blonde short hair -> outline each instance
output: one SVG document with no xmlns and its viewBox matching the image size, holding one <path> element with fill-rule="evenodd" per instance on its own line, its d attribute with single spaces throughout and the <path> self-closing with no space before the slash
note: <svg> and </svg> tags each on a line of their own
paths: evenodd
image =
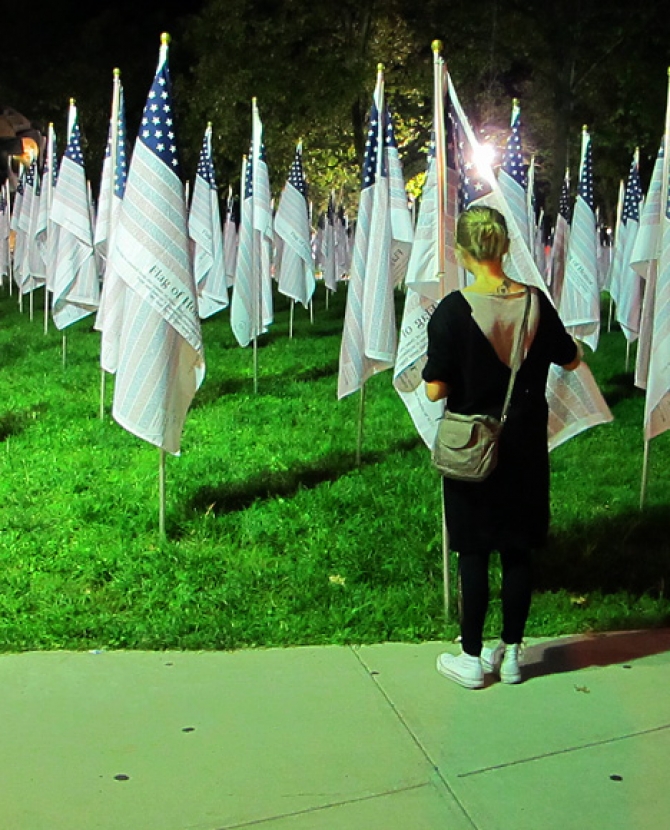
<svg viewBox="0 0 670 830">
<path fill-rule="evenodd" d="M 507 224 L 503 215 L 495 208 L 474 206 L 468 209 L 459 216 L 456 233 L 456 243 L 477 261 L 499 260 L 508 251 L 509 239 Z"/>
</svg>

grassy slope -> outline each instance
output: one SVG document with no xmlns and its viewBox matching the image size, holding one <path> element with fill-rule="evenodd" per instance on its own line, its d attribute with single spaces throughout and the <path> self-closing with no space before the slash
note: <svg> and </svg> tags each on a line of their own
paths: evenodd
<svg viewBox="0 0 670 830">
<path fill-rule="evenodd" d="M 284 299 L 277 299 L 276 323 L 259 347 L 259 396 L 252 395 L 252 351 L 235 346 L 225 311 L 204 323 L 208 375 L 187 419 L 181 458 L 168 458 L 168 543 L 157 544 L 157 450 L 126 433 L 110 419 L 99 421 L 99 335 L 91 331 L 90 317 L 68 330 L 68 365 L 61 367 L 61 335 L 19 315 L 13 298 L 0 295 L 0 649 L 63 648 L 233 648 L 242 646 L 422 639 L 456 635 L 456 623 L 443 624 L 439 484 L 387 372 L 368 383 L 363 464 L 357 469 L 354 457 L 359 396 L 336 401 L 337 367 L 345 292 L 340 291 L 326 312 L 320 286 L 314 327 L 303 309 L 296 310 L 296 337 L 287 340 L 288 312 Z M 613 331 L 589 360 L 613 409 L 617 421 L 579 436 L 552 453 L 553 530 L 549 547 L 537 557 L 537 592 L 527 633 L 533 635 L 663 624 L 670 619 L 664 584 L 670 572 L 668 433 L 652 442 L 648 507 L 638 511 L 644 397 L 624 372 L 625 340 Z M 491 632 L 499 624 L 498 573 L 494 568 Z"/>
</svg>

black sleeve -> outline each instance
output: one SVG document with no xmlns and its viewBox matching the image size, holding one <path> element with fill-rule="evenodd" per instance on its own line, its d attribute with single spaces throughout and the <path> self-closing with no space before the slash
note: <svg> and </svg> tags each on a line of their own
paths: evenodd
<svg viewBox="0 0 670 830">
<path fill-rule="evenodd" d="M 428 339 L 427 362 L 421 375 L 426 382 L 441 381 L 449 385 L 453 385 L 456 369 L 455 328 L 457 313 L 457 292 L 453 292 L 442 300 L 428 322 Z"/>
<path fill-rule="evenodd" d="M 572 362 L 578 354 L 578 348 L 574 340 L 566 330 L 555 308 L 543 293 L 539 290 L 540 310 L 540 324 L 543 330 L 543 338 L 546 344 L 548 359 L 553 363 L 563 366 Z"/>
</svg>

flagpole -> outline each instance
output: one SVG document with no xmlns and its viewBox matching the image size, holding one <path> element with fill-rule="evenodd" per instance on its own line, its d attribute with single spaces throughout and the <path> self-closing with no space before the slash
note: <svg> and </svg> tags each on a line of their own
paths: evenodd
<svg viewBox="0 0 670 830">
<path fill-rule="evenodd" d="M 48 252 L 50 248 L 49 241 L 49 233 L 50 215 L 53 193 L 53 174 L 55 161 L 53 149 L 54 139 L 54 132 L 53 123 L 49 123 L 48 129 L 47 148 L 47 163 L 48 176 L 46 187 L 45 195 L 47 199 L 46 242 L 46 247 L 47 253 L 45 258 L 49 266 L 53 265 L 49 260 Z M 48 277 L 47 272 L 45 283 L 44 314 L 44 335 L 47 335 L 48 331 L 49 310 L 50 304 L 49 298 Z"/>
<path fill-rule="evenodd" d="M 377 105 L 378 111 L 377 140 L 377 144 L 378 150 L 376 162 L 377 168 L 375 178 L 376 186 L 380 186 L 381 177 L 380 173 L 383 168 L 384 142 L 383 136 L 384 132 L 383 126 L 385 121 L 384 112 L 384 67 L 382 63 L 378 63 L 377 67 L 378 71 L 375 92 L 375 99 L 378 95 Z M 360 393 L 358 427 L 357 433 L 356 465 L 360 467 L 362 452 L 363 430 L 363 423 L 365 403 L 365 379 L 361 384 Z"/>
<path fill-rule="evenodd" d="M 258 259 L 260 252 L 256 250 L 255 237 L 256 232 L 255 225 L 255 204 L 256 196 L 258 160 L 260 153 L 260 138 L 256 125 L 258 120 L 257 113 L 257 97 L 252 97 L 252 152 L 251 156 L 252 172 L 252 194 L 251 201 L 252 219 L 251 226 L 252 230 L 251 237 L 251 288 L 253 299 L 254 319 L 253 323 L 254 337 L 253 341 L 254 349 L 254 393 L 258 394 L 258 347 L 257 340 L 262 328 L 262 279 Z M 258 282 L 254 287 L 254 279 L 258 275 Z"/>
<path fill-rule="evenodd" d="M 620 181 L 617 205 L 614 245 L 614 256 L 613 254 L 611 269 L 614 264 L 617 251 L 617 247 L 620 241 L 620 228 L 622 220 L 623 206 L 625 195 L 625 188 L 623 178 Z M 610 298 L 608 314 L 608 323 L 607 328 L 608 334 L 611 330 L 611 326 L 613 315 L 613 311 L 614 301 L 611 292 L 612 286 L 610 280 Z"/>
<path fill-rule="evenodd" d="M 111 242 L 115 182 L 118 151 L 118 123 L 120 107 L 120 68 L 113 68 L 113 89 L 110 122 L 110 145 L 109 168 L 110 172 L 108 198 L 108 205 L 103 207 L 107 212 L 107 250 L 106 263 L 109 259 Z M 106 373 L 101 364 L 100 397 L 100 403 L 99 416 L 100 420 L 104 420 L 105 413 Z M 101 351 L 102 349 L 102 332 L 101 334 Z"/>
<path fill-rule="evenodd" d="M 356 456 L 356 466 L 359 467 L 361 463 L 362 451 L 363 429 L 366 387 L 364 383 L 360 388 L 359 405 L 359 411 Z"/>
<path fill-rule="evenodd" d="M 8 219 L 9 235 L 7 242 L 8 268 L 9 294 L 10 298 L 13 294 L 13 253 L 10 245 L 12 212 L 10 187 L 9 178 L 6 181 L 4 186 L 5 190 L 6 207 Z"/>
<path fill-rule="evenodd" d="M 289 326 L 289 339 L 293 339 L 293 331 L 294 311 L 294 307 L 295 303 L 294 299 L 291 299 L 290 303 Z"/>
<path fill-rule="evenodd" d="M 164 448 L 159 448 L 159 537 L 161 542 L 166 541 L 166 525 L 165 521 L 166 503 L 166 486 L 165 463 L 166 454 Z"/>
<path fill-rule="evenodd" d="M 443 47 L 441 40 L 434 40 L 432 46 L 434 59 L 433 63 L 434 73 L 434 114 L 435 158 L 437 181 L 437 253 L 438 273 L 440 277 L 441 291 L 443 297 L 446 292 L 446 243 L 444 222 L 446 198 L 445 190 L 446 182 L 446 147 L 444 129 L 444 95 L 443 82 L 444 62 L 440 54 Z M 441 516 L 442 524 L 442 541 L 444 609 L 445 621 L 449 622 L 451 589 L 450 578 L 450 561 L 449 538 L 446 517 L 444 479 L 440 479 Z"/>
</svg>

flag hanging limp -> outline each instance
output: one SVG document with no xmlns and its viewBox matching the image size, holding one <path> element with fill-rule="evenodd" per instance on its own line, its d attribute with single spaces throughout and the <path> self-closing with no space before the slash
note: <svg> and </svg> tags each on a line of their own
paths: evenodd
<svg viewBox="0 0 670 830">
<path fill-rule="evenodd" d="M 188 249 L 184 187 L 180 179 L 168 60 L 167 38 L 163 36 L 157 71 L 149 92 L 131 162 L 124 196 L 109 258 L 109 268 L 113 268 L 126 284 L 112 415 L 125 429 L 172 454 L 179 454 L 182 430 L 190 403 L 204 376 L 204 356 L 193 274 Z"/>
</svg>

